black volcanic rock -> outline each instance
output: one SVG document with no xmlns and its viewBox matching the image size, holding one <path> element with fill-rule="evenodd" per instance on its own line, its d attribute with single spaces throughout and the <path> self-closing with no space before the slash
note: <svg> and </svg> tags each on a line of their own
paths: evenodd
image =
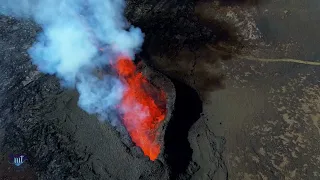
<svg viewBox="0 0 320 180">
<path fill-rule="evenodd" d="M 143 155 L 142 151 L 133 145 L 127 137 L 120 134 L 123 130 L 115 128 L 108 124 L 101 124 L 95 116 L 88 115 L 77 106 L 78 94 L 74 91 L 61 89 L 59 82 L 55 77 L 39 73 L 28 58 L 26 51 L 34 41 L 38 27 L 31 22 L 21 21 L 6 17 L 1 17 L 0 26 L 5 30 L 1 32 L 1 54 L 3 58 L 1 62 L 2 73 L 0 114 L 1 130 L 1 150 L 5 157 L 10 153 L 25 153 L 28 157 L 28 166 L 24 171 L 32 180 L 36 176 L 40 179 L 144 179 L 168 179 L 167 166 L 157 159 L 154 163 Z M 0 164 L 1 170 L 0 178 L 14 177 L 15 172 L 4 170 L 12 167 L 5 159 Z M 149 70 L 142 70 L 149 74 L 155 84 L 161 83 L 157 86 L 166 86 L 163 82 L 169 79 L 160 80 L 162 75 L 153 73 Z M 166 88 L 174 93 L 174 89 L 172 85 Z M 169 100 L 174 103 L 174 96 Z"/>
<path fill-rule="evenodd" d="M 220 30 L 207 27 L 200 23 L 199 19 L 194 14 L 195 2 L 190 0 L 180 1 L 156 1 L 136 0 L 127 1 L 127 6 L 126 15 L 129 21 L 134 25 L 140 27 L 145 34 L 146 34 L 144 46 L 143 50 L 151 53 L 164 54 L 174 54 L 182 48 L 186 46 L 191 49 L 195 49 L 204 43 L 214 42 L 215 36 Z"/>
<path fill-rule="evenodd" d="M 26 51 L 35 40 L 39 27 L 30 21 L 19 21 L 12 18 L 1 16 L 0 21 L 0 54 L 2 58 L 0 62 L 1 77 L 0 100 L 0 138 L 1 152 L 8 153 L 26 153 L 29 159 L 26 171 L 30 178 L 36 176 L 40 179 L 106 179 L 133 180 L 140 179 L 151 180 L 168 179 L 169 173 L 178 166 L 169 161 L 173 159 L 174 153 L 167 157 L 164 149 L 159 159 L 153 162 L 143 155 L 140 149 L 134 146 L 127 138 L 113 127 L 107 124 L 101 124 L 96 118 L 85 113 L 77 105 L 78 94 L 73 91 L 68 91 L 60 88 L 59 82 L 55 77 L 39 73 L 31 63 Z M 179 49 L 186 46 L 193 50 L 197 45 L 214 40 L 214 31 L 202 25 L 193 14 L 194 8 L 194 3 L 190 1 L 158 1 L 132 0 L 127 2 L 126 16 L 133 25 L 140 27 L 145 34 L 145 43 L 140 55 L 151 64 L 147 58 L 150 53 L 171 55 L 176 53 Z M 169 85 L 164 88 L 170 96 L 169 116 L 173 110 L 175 93 L 173 85 Z M 153 76 L 155 82 L 164 85 L 163 81 L 171 82 L 160 73 L 152 73 L 149 69 L 149 75 Z M 179 168 L 172 177 L 178 178 L 179 173 L 184 173 Z M 5 171 L 3 176 L 10 177 L 15 173 Z M 2 162 L 0 166 L 4 169 L 12 166 Z M 164 132 L 167 124 L 164 124 L 162 131 Z M 189 158 L 185 163 L 192 163 Z M 169 142 L 169 146 L 174 148 L 173 144 Z M 166 134 L 162 134 L 163 142 Z M 166 122 L 170 120 L 168 116 Z M 186 156 L 190 158 L 190 153 Z M 196 165 L 192 166 L 197 169 Z"/>
</svg>

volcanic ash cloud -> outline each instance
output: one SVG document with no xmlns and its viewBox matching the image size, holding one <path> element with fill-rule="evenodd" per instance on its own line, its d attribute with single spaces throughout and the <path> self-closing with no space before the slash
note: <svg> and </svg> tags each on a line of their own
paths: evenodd
<svg viewBox="0 0 320 180">
<path fill-rule="evenodd" d="M 17 18 L 32 19 L 41 26 L 43 31 L 38 36 L 37 41 L 28 52 L 34 64 L 37 65 L 39 70 L 45 73 L 53 74 L 60 78 L 63 86 L 71 88 L 76 88 L 79 92 L 80 96 L 78 104 L 83 109 L 90 114 L 97 114 L 101 120 L 107 120 L 114 124 L 118 123 L 112 114 L 115 107 L 121 100 L 123 95 L 124 87 L 120 80 L 113 76 L 105 75 L 101 78 L 97 78 L 93 73 L 95 69 L 102 68 L 114 60 L 116 55 L 123 54 L 133 58 L 135 53 L 139 50 L 143 42 L 143 34 L 140 29 L 129 25 L 123 15 L 125 6 L 124 0 L 31 0 L 27 1 L 15 0 L 0 0 L 0 14 L 12 16 Z M 99 50 L 100 46 L 109 47 L 110 51 L 102 56 Z"/>
</svg>

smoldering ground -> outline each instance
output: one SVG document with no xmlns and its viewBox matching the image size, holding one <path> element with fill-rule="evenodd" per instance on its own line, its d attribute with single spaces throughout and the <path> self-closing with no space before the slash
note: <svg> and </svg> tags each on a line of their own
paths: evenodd
<svg viewBox="0 0 320 180">
<path fill-rule="evenodd" d="M 39 70 L 45 73 L 56 75 L 61 81 L 62 85 L 69 88 L 76 88 L 80 94 L 79 101 L 79 106 L 90 114 L 95 114 L 99 116 L 101 120 L 111 122 L 114 126 L 119 122 L 113 112 L 116 106 L 122 98 L 124 87 L 122 83 L 115 77 L 110 75 L 105 75 L 100 79 L 96 77 L 93 73 L 95 69 L 103 67 L 114 61 L 116 56 L 121 53 L 134 58 L 134 54 L 139 51 L 143 41 L 144 36 L 140 29 L 129 25 L 123 15 L 125 5 L 125 1 L 83 0 L 73 0 L 69 1 L 63 0 L 55 1 L 51 0 L 35 1 L 1 0 L 0 13 L 22 19 L 29 19 L 33 20 L 42 27 L 42 32 L 37 36 L 37 41 L 28 51 L 33 63 L 37 66 Z M 101 54 L 99 49 L 102 45 L 109 46 L 110 52 Z"/>
</svg>

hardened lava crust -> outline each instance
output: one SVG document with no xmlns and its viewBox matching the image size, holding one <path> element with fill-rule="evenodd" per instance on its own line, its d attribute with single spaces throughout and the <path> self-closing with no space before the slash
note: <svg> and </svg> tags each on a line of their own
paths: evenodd
<svg viewBox="0 0 320 180">
<path fill-rule="evenodd" d="M 169 179 L 166 164 L 161 162 L 160 154 L 159 160 L 151 161 L 136 147 L 127 145 L 117 129 L 107 122 L 101 123 L 95 115 L 90 115 L 79 108 L 77 103 L 79 96 L 76 91 L 61 88 L 59 81 L 56 77 L 40 73 L 32 64 L 27 54 L 27 50 L 35 40 L 36 34 L 39 29 L 35 24 L 29 21 L 21 21 L 7 17 L 0 17 L 0 27 L 5 31 L 1 31 L 1 47 L 0 54 L 3 58 L 1 62 L 2 78 L 0 93 L 0 149 L 1 153 L 0 166 L 0 178 L 12 178 L 22 176 L 14 172 L 11 165 L 7 162 L 8 153 L 25 153 L 29 159 L 26 163 L 23 176 L 32 179 L 80 179 L 97 179 L 134 180 L 139 179 L 150 180 Z M 154 72 L 146 67 L 144 71 L 154 84 L 163 88 L 170 97 L 168 101 L 171 105 L 167 109 L 172 110 L 175 95 L 171 82 L 159 73 Z M 162 125 L 165 126 L 167 119 Z M 166 117 L 170 117 L 170 113 Z"/>
</svg>

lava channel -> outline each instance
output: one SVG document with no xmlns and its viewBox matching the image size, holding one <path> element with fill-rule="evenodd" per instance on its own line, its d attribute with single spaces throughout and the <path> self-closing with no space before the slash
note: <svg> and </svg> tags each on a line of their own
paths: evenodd
<svg viewBox="0 0 320 180">
<path fill-rule="evenodd" d="M 159 102 L 163 104 L 165 102 L 166 105 L 166 95 L 164 91 L 160 89 L 153 86 L 141 72 L 137 72 L 136 66 L 130 58 L 122 56 L 118 58 L 116 63 L 115 68 L 120 77 L 121 81 L 125 84 L 126 87 L 123 98 L 119 107 L 121 111 L 122 115 L 123 123 L 131 137 L 132 141 L 141 148 L 145 155 L 149 157 L 151 160 L 155 160 L 159 155 L 161 146 L 157 139 L 159 134 L 158 129 L 162 121 L 164 121 L 166 113 L 166 107 L 159 105 Z"/>
</svg>

